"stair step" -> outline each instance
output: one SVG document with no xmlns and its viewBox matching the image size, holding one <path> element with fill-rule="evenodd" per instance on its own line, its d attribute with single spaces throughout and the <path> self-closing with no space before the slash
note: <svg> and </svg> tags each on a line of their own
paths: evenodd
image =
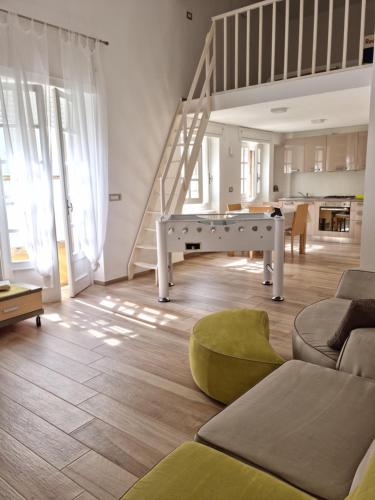
<svg viewBox="0 0 375 500">
<path fill-rule="evenodd" d="M 156 232 L 156 228 L 148 227 L 147 227 L 143 229 L 146 231 L 151 232 Z"/>
<path fill-rule="evenodd" d="M 134 265 L 138 267 L 146 269 L 155 270 L 157 269 L 157 264 L 148 263 L 144 262 L 141 262 L 137 261 L 139 262 L 134 262 Z"/>
<path fill-rule="evenodd" d="M 155 250 L 156 252 L 157 248 L 156 245 L 146 244 L 139 244 L 135 246 L 137 247 L 135 248 L 146 250 Z"/>
<path fill-rule="evenodd" d="M 146 213 L 149 214 L 155 214 L 160 215 L 160 211 L 158 210 L 146 210 Z"/>
</svg>

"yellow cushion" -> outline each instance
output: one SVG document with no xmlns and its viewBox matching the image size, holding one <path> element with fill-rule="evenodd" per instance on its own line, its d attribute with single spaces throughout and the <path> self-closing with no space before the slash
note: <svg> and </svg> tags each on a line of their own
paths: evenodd
<svg viewBox="0 0 375 500">
<path fill-rule="evenodd" d="M 306 500 L 314 498 L 264 472 L 247 465 L 211 448 L 193 442 L 189 442 L 182 445 L 164 459 L 145 476 L 136 483 L 122 498 L 122 500 Z"/>
<path fill-rule="evenodd" d="M 371 458 L 371 459 L 362 480 L 359 484 L 350 495 L 346 497 L 346 500 L 369 500 L 375 498 L 375 456 Z"/>
<path fill-rule="evenodd" d="M 269 325 L 267 313 L 259 310 L 245 309 L 232 309 L 223 311 L 209 315 L 197 322 L 193 329 L 189 344 L 191 372 L 195 382 L 201 390 L 211 397 L 225 404 L 229 404 L 240 396 L 282 364 L 284 360 L 273 350 L 269 343 Z"/>
</svg>

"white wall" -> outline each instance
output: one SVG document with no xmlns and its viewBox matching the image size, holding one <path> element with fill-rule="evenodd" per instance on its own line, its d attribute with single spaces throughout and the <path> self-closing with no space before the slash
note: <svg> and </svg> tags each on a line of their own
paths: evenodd
<svg viewBox="0 0 375 500">
<path fill-rule="evenodd" d="M 362 229 L 361 260 L 361 267 L 367 268 L 375 271 L 375 195 L 374 191 L 375 183 L 375 99 L 375 69 L 373 68 L 370 108 L 370 117 L 368 133 L 369 138 L 368 143 L 365 180 L 363 220 Z"/>
<path fill-rule="evenodd" d="M 308 192 L 310 194 L 315 196 L 338 195 L 348 195 L 363 194 L 364 190 L 364 181 L 365 171 L 360 171 L 356 172 L 332 172 L 291 174 L 291 182 L 290 195 L 296 195 L 300 192 L 304 193 Z"/>
<path fill-rule="evenodd" d="M 104 252 L 104 264 L 96 277 L 102 281 L 107 281 L 127 275 L 128 259 L 173 114 L 181 97 L 186 95 L 209 28 L 209 17 L 247 3 L 242 0 L 114 0 L 109 1 L 99 0 L 0 0 L 0 7 L 107 40 L 111 45 L 103 48 L 109 112 L 109 180 L 110 192 L 122 193 L 122 201 L 110 203 L 107 237 Z M 193 21 L 186 20 L 186 10 L 193 11 Z"/>
</svg>

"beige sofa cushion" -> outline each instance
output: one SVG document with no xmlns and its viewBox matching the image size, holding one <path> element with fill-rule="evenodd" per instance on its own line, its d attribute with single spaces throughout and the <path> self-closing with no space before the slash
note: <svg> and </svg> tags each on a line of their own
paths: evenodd
<svg viewBox="0 0 375 500">
<path fill-rule="evenodd" d="M 351 301 L 339 298 L 331 298 L 312 304 L 301 311 L 296 317 L 294 327 L 295 327 L 293 344 L 294 352 L 294 358 L 300 359 L 330 367 L 335 367 L 340 352 L 329 347 L 327 343 L 330 338 L 337 330 L 350 307 Z"/>
<path fill-rule="evenodd" d="M 375 272 L 368 271 L 361 269 L 351 269 L 344 272 L 336 292 L 336 297 L 350 300 L 357 299 L 370 299 L 375 298 Z"/>
<path fill-rule="evenodd" d="M 361 328 L 352 331 L 347 341 L 341 351 L 339 359 L 336 368 L 339 370 L 359 376 L 374 379 L 375 381 L 375 328 Z"/>
<path fill-rule="evenodd" d="M 314 496 L 335 500 L 343 499 L 349 491 L 357 467 L 375 436 L 375 385 L 373 381 L 300 361 L 289 361 L 202 427 L 198 433 L 198 439 L 268 471 Z"/>
</svg>

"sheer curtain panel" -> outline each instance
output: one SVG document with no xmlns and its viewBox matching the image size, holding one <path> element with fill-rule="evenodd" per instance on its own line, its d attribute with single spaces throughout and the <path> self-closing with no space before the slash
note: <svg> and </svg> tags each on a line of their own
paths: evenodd
<svg viewBox="0 0 375 500">
<path fill-rule="evenodd" d="M 90 263 L 93 270 L 97 269 L 102 252 L 105 237 L 108 207 L 108 164 L 106 103 L 101 58 L 101 43 L 76 34 L 60 30 L 59 35 L 61 54 L 61 65 L 66 101 L 66 111 L 67 138 L 65 142 L 66 166 L 69 178 L 70 194 L 80 247 Z"/>
<path fill-rule="evenodd" d="M 42 132 L 46 127 L 47 113 L 45 105 L 49 79 L 47 32 L 45 25 L 20 19 L 16 14 L 7 14 L 1 18 L 0 27 L 0 114 L 9 180 L 8 189 L 13 201 L 12 222 L 24 236 L 26 247 L 31 260 L 40 274 L 46 278 L 51 278 L 56 250 L 52 193 L 52 180 L 51 167 L 47 137 Z"/>
<path fill-rule="evenodd" d="M 54 213 L 53 174 L 56 170 L 55 160 L 60 163 L 58 170 L 65 172 L 69 195 L 69 206 L 74 210 L 67 217 L 74 217 L 74 241 L 72 253 L 78 249 L 88 259 L 92 270 L 96 270 L 102 253 L 106 229 L 108 206 L 108 161 L 106 103 L 101 58 L 102 45 L 95 40 L 60 29 L 53 28 L 36 21 L 26 20 L 9 13 L 0 16 L 0 134 L 0 174 L 4 180 L 4 167 L 7 171 L 7 197 L 15 201 L 11 209 L 2 195 L 0 201 L 0 214 L 8 212 L 8 224 L 17 228 L 18 233 L 23 235 L 26 249 L 31 262 L 40 275 L 51 281 L 57 270 L 56 235 Z M 60 135 L 61 155 L 56 154 L 56 134 L 58 130 Z M 60 112 L 63 123 L 58 125 L 57 116 Z M 65 102 L 61 108 L 60 96 Z M 13 229 L 9 227 L 9 239 Z M 2 154 L 7 160 L 2 161 Z"/>
</svg>

